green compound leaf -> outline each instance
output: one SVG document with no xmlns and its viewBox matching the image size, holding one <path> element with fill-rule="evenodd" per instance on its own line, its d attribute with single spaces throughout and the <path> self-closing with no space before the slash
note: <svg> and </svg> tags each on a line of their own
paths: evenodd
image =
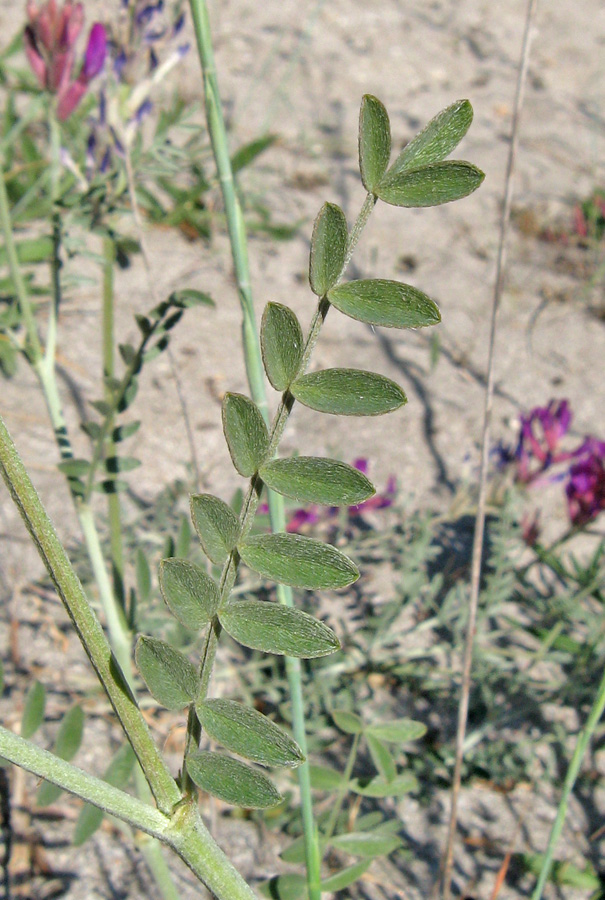
<svg viewBox="0 0 605 900">
<path fill-rule="evenodd" d="M 262 895 L 273 900 L 304 900 L 307 896 L 307 881 L 303 876 L 293 873 L 280 875 L 276 876 L 258 886 Z"/>
<path fill-rule="evenodd" d="M 369 780 L 354 779 L 350 782 L 349 786 L 352 791 L 363 796 L 375 798 L 398 797 L 417 789 L 418 785 L 417 779 L 412 775 L 401 775 L 389 781 L 380 776 Z"/>
<path fill-rule="evenodd" d="M 359 571 L 353 562 L 341 552 L 332 546 L 315 539 L 295 534 L 278 533 L 248 537 L 247 542 L 238 546 L 238 551 L 243 561 L 251 568 L 260 574 L 277 582 L 311 590 L 344 587 L 356 581 L 359 576 Z"/>
<path fill-rule="evenodd" d="M 305 760 L 298 745 L 290 736 L 267 717 L 256 710 L 237 702 L 226 699 L 212 699 L 204 701 L 196 706 L 196 711 L 202 726 L 209 736 L 220 743 L 227 749 L 241 756 L 267 766 L 281 766 L 296 767 Z"/>
<path fill-rule="evenodd" d="M 318 765 L 310 765 L 309 769 L 312 789 L 330 792 L 342 789 L 344 781 L 343 773 L 326 766 Z"/>
<path fill-rule="evenodd" d="M 272 386 L 279 391 L 283 391 L 287 389 L 299 370 L 303 349 L 303 336 L 301 327 L 295 313 L 285 305 L 274 303 L 268 303 L 262 317 L 260 338 L 263 363 L 268 378 Z"/>
<path fill-rule="evenodd" d="M 37 680 L 28 691 L 22 716 L 20 733 L 22 737 L 27 739 L 31 738 L 38 729 L 44 720 L 44 716 L 46 696 L 45 687 Z"/>
<path fill-rule="evenodd" d="M 68 477 L 80 477 L 86 475 L 90 468 L 90 462 L 85 459 L 70 459 L 58 464 L 57 467 L 62 473 Z"/>
<path fill-rule="evenodd" d="M 459 100 L 442 111 L 433 118 L 422 131 L 405 146 L 389 170 L 389 175 L 442 161 L 456 148 L 468 130 L 473 118 L 473 110 L 469 100 Z"/>
<path fill-rule="evenodd" d="M 461 199 L 475 191 L 481 184 L 485 177 L 484 173 L 474 165 L 463 161 L 445 161 L 409 170 L 387 174 L 375 192 L 383 201 L 392 205 L 404 207 L 430 207 Z"/>
<path fill-rule="evenodd" d="M 292 383 L 290 389 L 295 398 L 305 405 L 318 411 L 338 415 L 379 415 L 395 410 L 407 402 L 407 397 L 398 385 L 389 379 L 375 373 L 355 369 L 332 368 L 301 376 Z"/>
<path fill-rule="evenodd" d="M 371 733 L 365 735 L 369 751 L 375 766 L 380 776 L 387 782 L 391 782 L 395 779 L 397 774 L 396 767 L 388 747 Z"/>
<path fill-rule="evenodd" d="M 332 713 L 332 717 L 337 727 L 342 731 L 349 734 L 361 734 L 364 730 L 364 724 L 362 719 L 357 714 L 342 710 L 334 710 Z"/>
<path fill-rule="evenodd" d="M 140 673 L 154 699 L 165 708 L 176 710 L 187 706 L 196 698 L 199 679 L 195 668 L 184 655 L 163 641 L 151 637 L 141 636 L 138 641 L 135 650 L 136 663 Z"/>
<path fill-rule="evenodd" d="M 247 477 L 254 475 L 265 459 L 268 451 L 269 439 L 267 428 L 259 409 L 250 398 L 238 393 L 227 393 L 223 401 L 222 410 L 223 429 L 233 463 L 236 469 L 242 476 Z"/>
<path fill-rule="evenodd" d="M 439 309 L 433 300 L 416 288 L 406 284 L 382 279 L 353 281 L 337 286 L 328 293 L 329 302 L 341 312 L 352 318 L 369 324 L 395 328 L 416 328 L 434 325 L 442 321 Z"/>
<path fill-rule="evenodd" d="M 121 789 L 126 786 L 134 768 L 136 758 L 130 744 L 125 743 L 118 750 L 111 761 L 103 776 L 103 780 L 113 786 Z M 102 810 L 89 804 L 85 803 L 81 810 L 77 820 L 72 841 L 73 846 L 81 846 L 93 835 L 100 826 L 104 815 Z"/>
<path fill-rule="evenodd" d="M 331 893 L 341 891 L 345 889 L 358 880 L 367 870 L 371 864 L 371 858 L 365 859 L 321 881 L 320 886 L 322 893 L 327 892 Z"/>
<path fill-rule="evenodd" d="M 427 726 L 423 723 L 406 718 L 403 718 L 382 723 L 378 723 L 368 726 L 367 733 L 372 735 L 382 741 L 397 743 L 403 743 L 421 738 L 427 732 Z"/>
<path fill-rule="evenodd" d="M 74 705 L 66 714 L 62 720 L 54 747 L 54 754 L 65 761 L 70 761 L 76 754 L 81 744 L 83 732 L 84 714 L 80 706 Z M 41 785 L 36 798 L 36 806 L 45 807 L 55 802 L 62 795 L 62 789 L 55 785 L 45 781 Z"/>
<path fill-rule="evenodd" d="M 402 846 L 400 838 L 395 835 L 382 834 L 377 832 L 352 832 L 333 837 L 330 842 L 332 846 L 352 855 L 361 856 L 367 859 L 387 855 Z"/>
<path fill-rule="evenodd" d="M 375 97 L 371 95 L 365 95 L 362 100 L 359 124 L 359 163 L 362 182 L 368 192 L 374 192 L 386 172 L 390 158 L 391 146 L 391 134 L 388 114 L 383 104 Z"/>
<path fill-rule="evenodd" d="M 118 443 L 135 434 L 139 429 L 141 425 L 141 421 L 133 421 L 133 422 L 118 426 L 111 431 L 111 439 L 114 443 Z"/>
<path fill-rule="evenodd" d="M 104 468 L 108 473 L 113 474 L 131 471 L 137 468 L 141 465 L 141 461 L 132 457 L 123 457 L 113 456 L 105 459 L 103 463 Z"/>
<path fill-rule="evenodd" d="M 187 308 L 195 306 L 204 305 L 214 307 L 216 302 L 207 294 L 195 289 L 188 288 L 173 292 L 170 296 L 169 301 L 172 305 L 179 306 Z"/>
<path fill-rule="evenodd" d="M 310 285 L 313 292 L 321 298 L 336 284 L 341 273 L 345 262 L 348 237 L 348 231 L 345 213 L 335 204 L 325 203 L 315 220 L 311 243 L 309 274 Z"/>
<path fill-rule="evenodd" d="M 261 650 L 265 652 L 302 658 L 313 658 L 328 655 L 340 649 L 340 644 L 334 632 L 328 626 L 302 611 L 273 603 L 253 600 L 231 601 L 223 610 L 219 611 L 219 618 L 224 628 L 236 641 L 249 648 Z"/>
<path fill-rule="evenodd" d="M 169 558 L 161 561 L 159 569 L 159 582 L 162 595 L 169 609 L 182 624 L 193 631 L 200 631 L 215 615 L 220 599 L 219 590 L 215 581 L 200 567 L 183 559 Z"/>
<path fill-rule="evenodd" d="M 219 498 L 209 494 L 191 495 L 190 505 L 192 520 L 204 551 L 210 560 L 217 565 L 222 565 L 231 551 L 235 548 L 239 534 L 240 528 L 239 520 L 231 508 Z"/>
<path fill-rule="evenodd" d="M 278 805 L 283 799 L 271 781 L 263 773 L 227 756 L 208 751 L 198 751 L 188 755 L 186 759 L 187 772 L 198 787 L 230 804 L 246 808 L 268 808 Z"/>
<path fill-rule="evenodd" d="M 375 494 L 375 488 L 367 478 L 355 468 L 336 460 L 316 457 L 293 457 L 281 459 L 272 460 L 263 465 L 259 471 L 260 476 L 269 488 L 299 502 L 324 504 L 330 506 L 351 506 L 360 504 Z"/>
</svg>

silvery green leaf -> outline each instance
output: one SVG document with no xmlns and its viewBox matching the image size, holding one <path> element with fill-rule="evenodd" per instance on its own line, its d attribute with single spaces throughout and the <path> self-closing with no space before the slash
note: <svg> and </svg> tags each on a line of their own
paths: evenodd
<svg viewBox="0 0 605 900">
<path fill-rule="evenodd" d="M 70 761 L 76 754 L 81 744 L 83 732 L 84 714 L 80 705 L 75 705 L 64 715 L 54 746 L 54 755 L 66 761 Z M 40 807 L 46 807 L 55 802 L 62 795 L 62 789 L 54 784 L 44 781 L 37 792 L 36 805 Z"/>
<path fill-rule="evenodd" d="M 191 515 L 193 523 L 205 553 L 211 561 L 218 565 L 222 565 L 231 551 L 235 548 L 239 534 L 240 526 L 239 520 L 231 508 L 219 498 L 209 494 L 192 495 L 190 501 Z"/>
<path fill-rule="evenodd" d="M 131 471 L 137 468 L 141 465 L 141 461 L 132 457 L 124 457 L 112 456 L 104 459 L 103 464 L 104 467 L 107 472 L 113 474 Z"/>
<path fill-rule="evenodd" d="M 25 700 L 25 704 L 21 720 L 21 726 L 20 733 L 22 737 L 27 739 L 31 738 L 41 725 L 44 719 L 44 715 L 46 696 L 45 688 L 39 681 L 35 681 L 28 691 Z"/>
<path fill-rule="evenodd" d="M 311 590 L 343 587 L 357 580 L 359 572 L 354 563 L 340 551 L 330 545 L 318 540 L 296 534 L 277 533 L 251 536 L 246 542 L 238 546 L 238 552 L 245 563 L 260 574 L 277 582 Z"/>
<path fill-rule="evenodd" d="M 135 434 L 139 429 L 141 425 L 141 421 L 133 421 L 133 422 L 120 425 L 114 428 L 111 433 L 111 438 L 114 443 L 118 443 Z"/>
<path fill-rule="evenodd" d="M 266 425 L 258 408 L 252 400 L 244 395 L 237 393 L 227 393 L 224 398 L 222 406 L 223 429 L 233 463 L 237 471 L 244 477 L 251 477 L 265 460 L 268 450 L 269 439 Z"/>
<path fill-rule="evenodd" d="M 343 732 L 351 734 L 359 734 L 363 732 L 364 728 L 363 720 L 357 714 L 343 710 L 334 710 L 331 715 L 337 727 Z"/>
<path fill-rule="evenodd" d="M 272 877 L 269 881 L 260 884 L 259 889 L 262 895 L 273 900 L 304 900 L 307 896 L 307 882 L 304 876 L 293 873 L 289 873 Z"/>
<path fill-rule="evenodd" d="M 398 797 L 418 788 L 418 783 L 416 778 L 412 775 L 405 775 L 400 775 L 389 781 L 381 776 L 376 777 L 370 780 L 364 779 L 353 779 L 350 783 L 349 787 L 353 792 L 364 796 L 376 798 L 393 797 Z"/>
<path fill-rule="evenodd" d="M 337 835 L 331 839 L 330 844 L 338 849 L 350 854 L 367 858 L 374 858 L 380 856 L 387 855 L 402 846 L 401 839 L 395 835 L 387 835 L 376 832 L 350 832 L 345 834 Z"/>
<path fill-rule="evenodd" d="M 188 773 L 198 787 L 230 804 L 246 808 L 268 808 L 279 804 L 283 799 L 267 776 L 239 761 L 223 755 L 208 751 L 197 751 L 187 755 L 186 764 Z"/>
<path fill-rule="evenodd" d="M 376 490 L 364 474 L 353 467 L 336 460 L 317 457 L 301 457 L 270 460 L 259 469 L 260 476 L 269 488 L 299 502 L 324 504 L 330 506 L 348 506 L 357 505 L 372 497 Z"/>
<path fill-rule="evenodd" d="M 421 291 L 410 285 L 394 281 L 381 279 L 351 281 L 340 285 L 328 292 L 328 299 L 333 306 L 346 315 L 369 324 L 395 328 L 415 328 L 435 325 L 441 321 L 440 311 L 434 301 Z"/>
<path fill-rule="evenodd" d="M 311 616 L 299 610 L 279 605 L 275 603 L 252 600 L 244 600 L 231 602 L 219 612 L 219 618 L 226 632 L 242 645 L 265 652 L 303 658 L 313 658 L 328 655 L 340 649 L 340 644 L 334 632 L 328 626 Z"/>
<path fill-rule="evenodd" d="M 408 207 L 430 207 L 461 199 L 472 193 L 481 185 L 485 177 L 484 173 L 475 166 L 467 162 L 454 160 L 427 165 L 418 169 L 404 170 L 393 173 L 389 171 L 376 190 L 377 195 L 385 202 L 395 206 Z"/>
<path fill-rule="evenodd" d="M 200 305 L 215 306 L 214 300 L 207 294 L 195 289 L 188 288 L 173 292 L 170 296 L 169 301 L 172 305 L 181 306 L 186 308 Z"/>
<path fill-rule="evenodd" d="M 162 595 L 169 609 L 182 624 L 193 631 L 200 631 L 215 615 L 220 599 L 218 585 L 201 567 L 182 559 L 169 558 L 161 561 L 159 569 L 159 582 Z"/>
<path fill-rule="evenodd" d="M 338 205 L 325 203 L 315 220 L 311 243 L 309 274 L 311 288 L 316 295 L 323 297 L 336 283 L 341 274 L 345 262 L 348 236 L 348 229 L 345 215 Z"/>
<path fill-rule="evenodd" d="M 154 699 L 163 706 L 169 709 L 181 709 L 189 705 L 195 698 L 197 694 L 199 679 L 195 668 L 185 656 L 165 642 L 151 637 L 141 636 L 138 641 L 135 650 L 136 663 L 140 673 Z"/>
<path fill-rule="evenodd" d="M 395 174 L 406 169 L 416 168 L 444 160 L 458 145 L 468 130 L 473 118 L 472 106 L 468 100 L 459 100 L 436 115 L 419 134 L 410 141 L 402 150 L 389 170 L 389 174 Z"/>
<path fill-rule="evenodd" d="M 136 758 L 130 744 L 125 742 L 115 754 L 103 776 L 103 780 L 113 786 L 121 789 L 126 786 L 134 768 Z M 103 818 L 103 811 L 97 807 L 85 803 L 81 810 L 77 820 L 72 841 L 73 846 L 80 846 L 90 838 L 101 825 Z"/>
<path fill-rule="evenodd" d="M 255 762 L 268 766 L 285 766 L 294 767 L 300 765 L 304 759 L 298 744 L 283 730 L 260 712 L 243 704 L 226 699 L 210 699 L 202 702 L 196 706 L 196 711 L 201 724 L 208 735 L 229 750 Z"/>
<path fill-rule="evenodd" d="M 312 788 L 318 790 L 330 792 L 342 789 L 343 781 L 343 773 L 327 766 L 312 764 L 309 768 Z"/>
<path fill-rule="evenodd" d="M 388 747 L 381 741 L 368 731 L 365 736 L 372 759 L 380 776 L 387 782 L 392 782 L 395 778 L 397 774 L 396 767 Z"/>
<path fill-rule="evenodd" d="M 407 402 L 407 398 L 399 386 L 389 379 L 375 373 L 354 369 L 335 368 L 327 369 L 301 376 L 292 383 L 290 389 L 295 398 L 305 405 L 318 411 L 338 415 L 379 415 L 395 410 Z"/>
<path fill-rule="evenodd" d="M 70 459 L 59 463 L 57 467 L 62 473 L 68 477 L 75 477 L 75 478 L 86 475 L 90 468 L 90 462 L 85 459 Z"/>
<path fill-rule="evenodd" d="M 424 723 L 406 718 L 402 718 L 382 723 L 378 723 L 368 726 L 367 732 L 382 741 L 397 743 L 403 743 L 421 738 L 427 732 L 427 727 Z"/>
<path fill-rule="evenodd" d="M 262 317 L 260 338 L 262 355 L 264 367 L 271 385 L 278 391 L 285 391 L 298 372 L 302 356 L 303 346 L 303 336 L 301 327 L 295 313 L 286 306 L 276 303 L 268 303 Z"/>
<path fill-rule="evenodd" d="M 383 104 L 375 97 L 368 94 L 363 97 L 360 111 L 359 130 L 359 161 L 362 183 L 368 192 L 374 192 L 375 187 L 379 184 L 387 169 L 390 157 L 391 147 L 391 132 L 388 114 Z"/>
<path fill-rule="evenodd" d="M 366 858 L 357 863 L 338 872 L 327 878 L 322 880 L 320 886 L 322 893 L 335 893 L 344 890 L 359 879 L 367 870 L 371 864 L 371 858 Z"/>
</svg>

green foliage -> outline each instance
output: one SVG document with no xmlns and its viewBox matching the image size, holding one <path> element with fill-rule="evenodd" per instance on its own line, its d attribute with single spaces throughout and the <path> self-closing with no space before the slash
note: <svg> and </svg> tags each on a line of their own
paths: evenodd
<svg viewBox="0 0 605 900">
<path fill-rule="evenodd" d="M 240 524 L 233 510 L 219 498 L 209 494 L 200 494 L 191 496 L 191 511 L 193 523 L 203 549 L 210 560 L 218 565 L 222 565 L 236 546 L 240 530 Z"/>
<path fill-rule="evenodd" d="M 304 405 L 321 412 L 337 415 L 380 415 L 396 410 L 407 402 L 407 398 L 399 386 L 388 378 L 374 373 L 354 369 L 332 368 L 300 376 L 292 384 L 290 389 L 294 397 Z"/>
<path fill-rule="evenodd" d="M 371 95 L 365 95 L 362 100 L 359 123 L 359 163 L 362 182 L 367 191 L 375 193 L 387 170 L 391 151 L 391 132 L 388 114 L 383 104 L 375 97 Z"/>
<path fill-rule="evenodd" d="M 75 705 L 67 712 L 62 721 L 53 749 L 54 754 L 64 760 L 69 761 L 74 758 L 81 744 L 83 734 L 84 718 L 83 710 L 79 705 Z M 49 806 L 59 798 L 62 792 L 60 788 L 49 782 L 43 782 L 38 791 L 36 799 L 37 806 L 42 807 Z"/>
<path fill-rule="evenodd" d="M 247 565 L 264 576 L 277 582 L 311 590 L 344 587 L 354 582 L 360 576 L 357 567 L 343 554 L 335 548 L 320 541 L 294 534 L 253 535 L 244 543 L 238 546 L 239 555 Z"/>
<path fill-rule="evenodd" d="M 241 394 L 227 393 L 222 403 L 222 415 L 223 429 L 233 464 L 236 469 L 242 476 L 247 477 L 254 475 L 267 456 L 269 441 L 268 431 L 260 411 L 253 401 Z"/>
<path fill-rule="evenodd" d="M 272 386 L 279 391 L 286 390 L 298 372 L 301 363 L 303 346 L 303 336 L 300 324 L 295 314 L 286 306 L 275 303 L 268 303 L 263 314 L 261 325 L 261 348 L 264 367 L 268 378 Z"/>
<path fill-rule="evenodd" d="M 412 286 L 382 279 L 353 281 L 337 286 L 328 292 L 328 299 L 333 306 L 346 315 L 369 324 L 395 328 L 417 328 L 438 324 L 441 320 L 439 309 L 427 295 Z"/>
<path fill-rule="evenodd" d="M 197 695 L 199 681 L 195 668 L 183 655 L 168 644 L 153 637 L 140 637 L 136 645 L 135 656 L 137 666 L 151 694 L 158 703 L 169 709 L 181 709 L 193 702 Z"/>
<path fill-rule="evenodd" d="M 353 467 L 336 460 L 313 457 L 293 457 L 272 460 L 264 464 L 259 471 L 260 477 L 269 488 L 299 502 L 323 504 L 330 506 L 347 506 L 360 504 L 375 494 L 375 489 L 367 477 Z"/>
<path fill-rule="evenodd" d="M 35 681 L 28 691 L 21 720 L 21 735 L 25 738 L 31 738 L 39 728 L 44 720 L 44 716 L 46 697 L 46 692 L 44 687 L 39 681 Z"/>
<path fill-rule="evenodd" d="M 419 134 L 405 146 L 389 170 L 391 174 L 397 174 L 405 170 L 416 169 L 442 161 L 456 148 L 467 132 L 472 122 L 473 116 L 472 106 L 468 100 L 460 100 L 445 109 L 435 116 Z"/>
<path fill-rule="evenodd" d="M 188 755 L 186 759 L 187 771 L 195 783 L 203 790 L 231 804 L 247 808 L 266 808 L 278 805 L 283 799 L 270 780 L 261 772 L 248 766 L 233 758 L 209 751 L 197 751 Z"/>
<path fill-rule="evenodd" d="M 103 780 L 110 785 L 122 789 L 126 787 L 131 777 L 136 762 L 136 758 L 130 744 L 126 743 L 121 746 L 112 759 L 103 776 Z M 85 802 L 78 816 L 72 840 L 74 846 L 81 846 L 95 833 L 102 824 L 103 816 L 102 810 Z"/>
<path fill-rule="evenodd" d="M 315 221 L 311 243 L 309 271 L 309 279 L 311 288 L 318 297 L 324 297 L 330 289 L 335 286 L 341 274 L 347 252 L 348 231 L 346 218 L 342 210 L 334 204 L 325 203 Z"/>
<path fill-rule="evenodd" d="M 334 632 L 322 622 L 299 610 L 260 601 L 231 601 L 219 614 L 222 626 L 233 638 L 244 646 L 270 653 L 310 659 L 331 654 L 340 648 L 340 644 Z"/>
<path fill-rule="evenodd" d="M 222 744 L 225 748 L 255 762 L 268 766 L 296 766 L 304 761 L 300 748 L 286 733 L 268 718 L 259 712 L 242 704 L 226 699 L 204 700 L 195 707 L 201 724 L 210 737 Z"/>
<path fill-rule="evenodd" d="M 218 609 L 220 598 L 218 587 L 212 578 L 211 579 L 201 567 L 182 559 L 171 558 L 162 560 L 159 570 L 159 579 L 162 595 L 169 609 L 182 624 L 193 631 L 199 631 L 210 622 Z"/>
</svg>

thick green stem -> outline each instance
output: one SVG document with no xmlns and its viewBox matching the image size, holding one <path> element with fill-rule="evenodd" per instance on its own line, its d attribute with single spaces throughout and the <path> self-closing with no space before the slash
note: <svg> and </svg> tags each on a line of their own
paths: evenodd
<svg viewBox="0 0 605 900">
<path fill-rule="evenodd" d="M 219 900 L 257 900 L 256 895 L 230 863 L 204 826 L 195 805 L 180 803 L 172 810 L 170 816 L 93 776 L 0 726 L 0 755 L 37 776 L 42 777 L 170 846 Z"/>
<path fill-rule="evenodd" d="M 551 830 L 538 881 L 531 900 L 540 900 L 552 867 L 554 852 L 562 831 L 566 816 L 570 797 L 581 767 L 583 759 L 591 739 L 605 709 L 605 672 L 600 682 L 593 705 L 585 725 L 578 737 L 576 746 L 565 779 L 561 798 L 558 808 L 556 817 Z"/>
<path fill-rule="evenodd" d="M 121 668 L 113 653 L 101 626 L 85 595 L 81 584 L 26 471 L 4 423 L 0 417 L 0 467 L 2 475 L 75 628 L 89 658 L 132 745 L 160 809 L 168 813 L 181 796 L 177 786 L 154 743 Z"/>
</svg>

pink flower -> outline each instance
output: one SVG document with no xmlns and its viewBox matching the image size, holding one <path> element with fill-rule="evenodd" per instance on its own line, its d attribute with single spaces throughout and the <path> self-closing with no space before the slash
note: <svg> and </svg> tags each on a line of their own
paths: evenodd
<svg viewBox="0 0 605 900">
<path fill-rule="evenodd" d="M 588 524 L 596 518 L 601 511 L 605 510 L 605 443 L 593 438 L 588 438 L 576 453 L 578 460 L 569 467 L 569 480 L 566 486 L 566 493 L 570 518 L 573 525 L 580 526 Z"/>
<path fill-rule="evenodd" d="M 84 24 L 83 3 L 74 3 L 69 0 L 59 7 L 56 0 L 49 0 L 40 7 L 32 0 L 28 0 L 27 7 L 28 24 L 24 34 L 25 51 L 31 67 L 42 87 L 57 96 L 57 115 L 60 120 L 66 120 L 76 108 L 88 88 L 90 82 L 102 69 L 105 61 L 107 42 L 106 29 L 101 23 L 95 23 L 91 28 L 83 63 L 77 78 L 73 77 L 75 58 L 75 45 Z"/>
</svg>

